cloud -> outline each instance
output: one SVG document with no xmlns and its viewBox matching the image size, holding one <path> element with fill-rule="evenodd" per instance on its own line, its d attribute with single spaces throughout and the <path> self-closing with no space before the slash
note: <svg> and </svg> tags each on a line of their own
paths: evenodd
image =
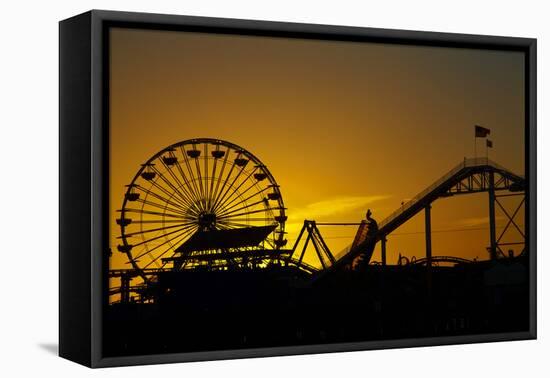
<svg viewBox="0 0 550 378">
<path fill-rule="evenodd" d="M 484 226 L 489 225 L 489 219 L 488 215 L 483 217 L 477 217 L 465 218 L 461 219 L 456 222 L 459 226 L 467 227 Z M 498 216 L 494 218 L 497 222 L 502 220 L 505 219 L 501 216 Z"/>
<path fill-rule="evenodd" d="M 364 209 L 365 213 L 367 208 L 372 203 L 386 199 L 390 197 L 389 195 L 375 195 L 371 196 L 341 196 L 321 201 L 308 204 L 303 207 L 289 209 L 288 216 L 289 216 L 286 228 L 291 231 L 299 230 L 302 226 L 304 219 L 320 221 L 332 221 L 331 217 L 345 214 L 358 209 Z M 350 221 L 359 221 L 359 219 L 350 219 Z"/>
</svg>

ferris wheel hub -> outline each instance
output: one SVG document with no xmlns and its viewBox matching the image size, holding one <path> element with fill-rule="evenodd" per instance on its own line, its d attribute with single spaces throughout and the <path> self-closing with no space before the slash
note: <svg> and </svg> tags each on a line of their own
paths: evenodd
<svg viewBox="0 0 550 378">
<path fill-rule="evenodd" d="M 215 213 L 207 212 L 202 212 L 198 215 L 197 219 L 197 223 L 199 226 L 201 230 L 211 230 L 215 228 L 216 222 L 216 218 L 217 218 Z"/>
</svg>

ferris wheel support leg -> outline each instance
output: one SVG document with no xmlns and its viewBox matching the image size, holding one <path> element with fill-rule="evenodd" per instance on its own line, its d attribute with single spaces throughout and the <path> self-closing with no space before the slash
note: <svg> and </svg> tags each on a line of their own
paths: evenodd
<svg viewBox="0 0 550 378">
<path fill-rule="evenodd" d="M 131 277 L 127 274 L 122 274 L 120 280 L 121 278 L 121 303 L 129 303 L 130 301 L 130 285 Z"/>
</svg>

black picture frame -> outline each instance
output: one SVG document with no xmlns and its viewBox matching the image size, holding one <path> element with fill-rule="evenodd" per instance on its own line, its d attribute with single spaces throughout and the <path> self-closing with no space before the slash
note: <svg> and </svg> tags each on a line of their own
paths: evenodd
<svg viewBox="0 0 550 378">
<path fill-rule="evenodd" d="M 536 302 L 536 39 L 335 26 L 152 14 L 93 10 L 60 22 L 59 85 L 60 190 L 59 275 L 59 356 L 90 367 L 99 367 L 272 356 L 455 344 L 534 339 L 537 333 Z M 102 308 L 106 305 L 107 269 L 105 252 L 108 241 L 107 217 L 109 153 L 108 110 L 108 29 L 113 26 L 260 36 L 271 36 L 342 41 L 359 41 L 414 45 L 456 47 L 520 51 L 525 53 L 526 64 L 525 77 L 526 88 L 525 105 L 526 176 L 528 180 L 526 225 L 529 247 L 530 329 L 525 332 L 379 341 L 373 341 L 255 349 L 115 357 L 104 357 L 102 353 Z"/>
</svg>

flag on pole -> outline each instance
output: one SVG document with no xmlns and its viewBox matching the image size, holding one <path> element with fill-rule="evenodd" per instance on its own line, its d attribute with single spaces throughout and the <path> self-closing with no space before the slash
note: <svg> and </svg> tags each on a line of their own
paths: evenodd
<svg viewBox="0 0 550 378">
<path fill-rule="evenodd" d="M 478 138 L 483 138 L 488 137 L 486 136 L 490 134 L 490 129 L 488 129 L 478 125 L 475 125 L 475 137 Z"/>
<path fill-rule="evenodd" d="M 492 141 L 487 139 L 486 142 L 486 147 L 489 148 L 493 148 L 493 143 Z"/>
</svg>

